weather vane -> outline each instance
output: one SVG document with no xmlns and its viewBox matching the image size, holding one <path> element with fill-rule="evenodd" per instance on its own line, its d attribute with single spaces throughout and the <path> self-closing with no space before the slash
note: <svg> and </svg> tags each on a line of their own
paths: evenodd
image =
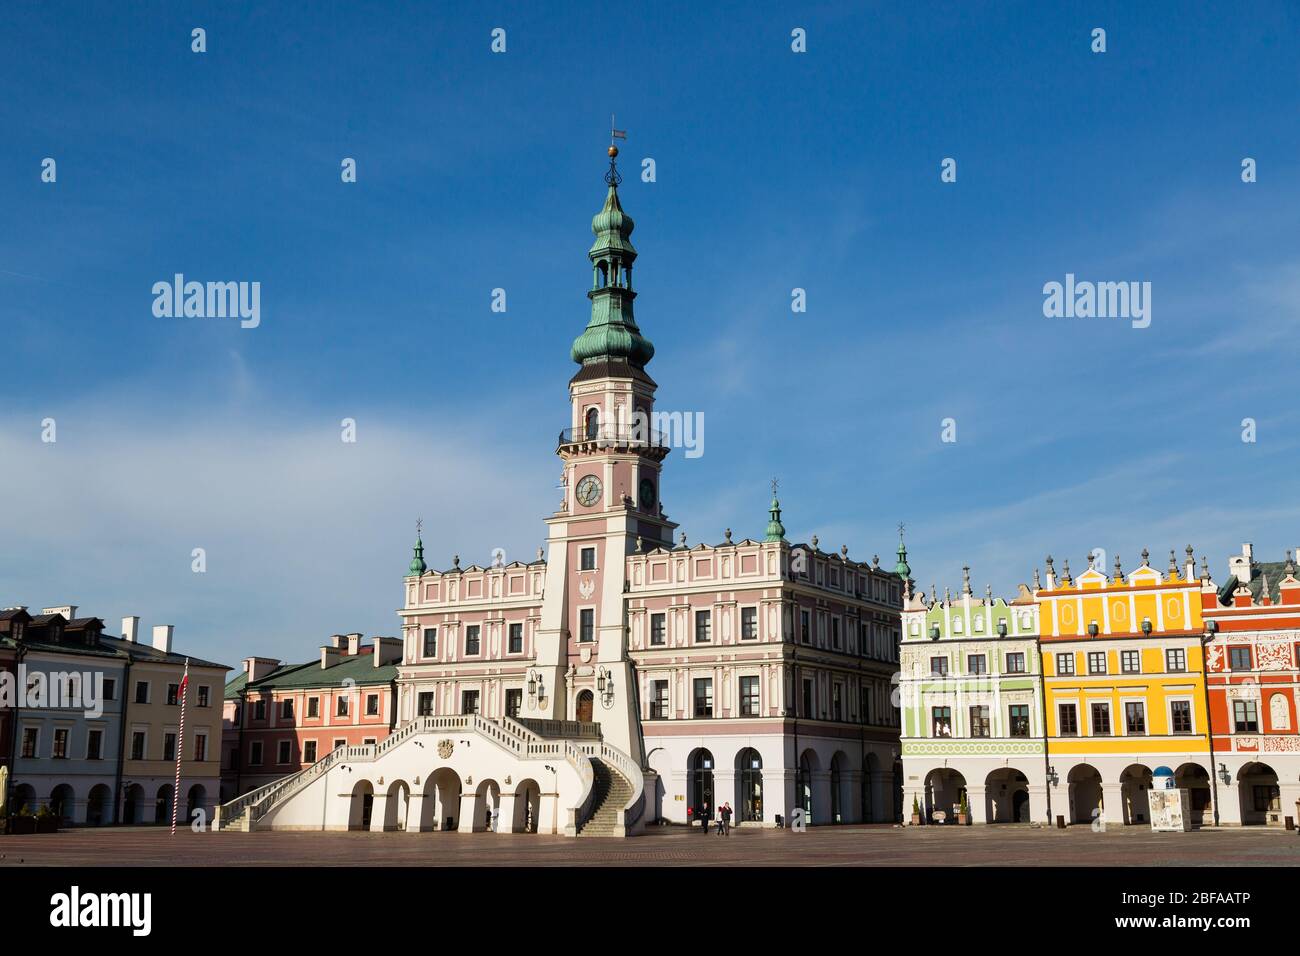
<svg viewBox="0 0 1300 956">
<path fill-rule="evenodd" d="M 416 527 L 417 525 L 417 537 L 421 536 L 422 532 L 422 518 L 417 518 Z"/>
<path fill-rule="evenodd" d="M 604 178 L 608 185 L 616 187 L 621 183 L 622 179 L 616 168 L 616 159 L 619 151 L 614 142 L 615 138 L 626 140 L 626 131 L 617 129 L 614 124 L 615 120 L 614 114 L 611 114 L 611 143 L 608 149 L 608 154 L 610 158 L 610 167 Z"/>
<path fill-rule="evenodd" d="M 900 522 L 898 525 L 898 531 L 900 535 L 900 539 L 903 536 L 905 529 L 904 523 Z"/>
<path fill-rule="evenodd" d="M 779 483 L 778 479 L 774 477 L 771 480 L 771 484 L 773 496 L 776 497 Z"/>
</svg>

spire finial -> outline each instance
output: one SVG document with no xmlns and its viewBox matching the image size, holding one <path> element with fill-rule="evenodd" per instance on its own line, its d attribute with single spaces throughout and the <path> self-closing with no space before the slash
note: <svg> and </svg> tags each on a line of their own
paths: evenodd
<svg viewBox="0 0 1300 956">
<path fill-rule="evenodd" d="M 781 510 L 779 501 L 776 494 L 779 481 L 774 477 L 771 481 L 773 496 L 769 508 L 769 519 L 764 540 L 768 542 L 779 542 L 785 539 L 785 529 L 781 521 Z"/>
<path fill-rule="evenodd" d="M 901 522 L 898 525 L 899 539 L 899 544 L 897 552 L 897 556 L 898 560 L 894 569 L 896 574 L 905 581 L 910 578 L 910 567 L 907 561 L 907 550 L 904 541 L 905 524 Z"/>
<path fill-rule="evenodd" d="M 1036 566 L 1034 570 L 1033 581 L 1034 590 L 1041 590 L 1041 580 L 1039 570 Z"/>
<path fill-rule="evenodd" d="M 1200 578 L 1203 583 L 1209 581 L 1208 559 L 1204 554 L 1201 561 L 1201 571 Z"/>
<path fill-rule="evenodd" d="M 1123 583 L 1124 580 L 1120 557 L 1117 553 L 1114 562 L 1114 570 L 1113 583 Z"/>
<path fill-rule="evenodd" d="M 962 569 L 963 571 L 963 595 L 971 595 L 972 593 L 970 578 L 970 569 L 969 565 L 964 565 Z"/>
</svg>

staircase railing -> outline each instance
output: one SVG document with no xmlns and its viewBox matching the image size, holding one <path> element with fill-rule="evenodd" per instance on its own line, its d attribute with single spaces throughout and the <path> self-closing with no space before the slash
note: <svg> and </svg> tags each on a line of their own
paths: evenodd
<svg viewBox="0 0 1300 956">
<path fill-rule="evenodd" d="M 611 765 L 618 772 L 627 779 L 632 789 L 632 793 L 627 803 L 621 810 L 621 821 L 629 831 L 644 814 L 645 780 L 641 767 L 627 754 L 605 741 L 601 741 L 599 754 L 601 760 Z"/>
<path fill-rule="evenodd" d="M 576 805 L 567 810 L 568 816 L 566 834 L 575 835 L 591 814 L 595 793 L 595 776 L 590 757 L 581 746 L 571 741 L 563 741 L 563 748 L 565 759 L 578 774 L 581 784 L 580 795 Z"/>
</svg>

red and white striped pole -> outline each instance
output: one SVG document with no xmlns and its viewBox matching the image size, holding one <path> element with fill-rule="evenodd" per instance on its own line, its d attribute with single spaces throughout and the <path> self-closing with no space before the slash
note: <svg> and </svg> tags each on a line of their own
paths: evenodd
<svg viewBox="0 0 1300 956">
<path fill-rule="evenodd" d="M 181 710 L 176 755 L 175 778 L 171 825 L 171 837 L 176 834 L 178 808 L 181 795 L 181 766 L 184 749 L 184 733 L 185 723 L 189 660 L 186 658 L 184 673 L 179 689 Z"/>
</svg>

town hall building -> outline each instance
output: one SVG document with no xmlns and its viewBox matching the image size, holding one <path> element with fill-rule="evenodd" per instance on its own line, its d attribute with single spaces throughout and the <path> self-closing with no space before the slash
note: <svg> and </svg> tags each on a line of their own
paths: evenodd
<svg viewBox="0 0 1300 956">
<path fill-rule="evenodd" d="M 900 613 L 909 571 L 901 535 L 895 568 L 850 558 L 847 546 L 823 552 L 815 535 L 805 544 L 787 541 L 775 485 L 762 534 L 693 543 L 664 510 L 669 440 L 654 429 L 657 385 L 647 370 L 656 350 L 634 319 L 633 221 L 621 206 L 615 147 L 611 146 L 605 203 L 592 221 L 590 320 L 570 349 L 577 370 L 568 383 L 570 410 L 555 450 L 563 465 L 563 498 L 546 521 L 548 540 L 533 562 L 430 569 L 419 534 L 405 581 L 395 730 L 380 743 L 340 746 L 297 773 L 267 784 L 223 806 L 219 826 L 242 828 L 511 831 L 623 836 L 657 822 L 688 823 L 730 804 L 735 824 L 769 827 L 789 820 L 798 808 L 811 824 L 896 821 L 900 812 L 899 717 L 890 690 L 898 666 Z"/>
</svg>

